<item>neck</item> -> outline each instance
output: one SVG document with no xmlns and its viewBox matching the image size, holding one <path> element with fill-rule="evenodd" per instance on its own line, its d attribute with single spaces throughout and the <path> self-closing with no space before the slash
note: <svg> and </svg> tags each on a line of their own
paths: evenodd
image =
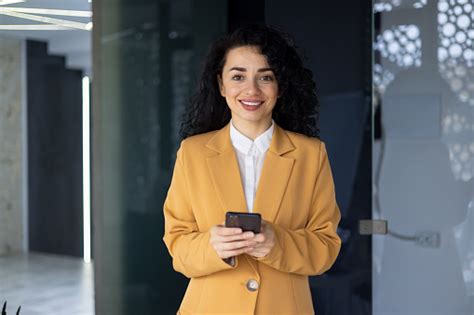
<svg viewBox="0 0 474 315">
<path fill-rule="evenodd" d="M 232 120 L 232 123 L 235 128 L 244 135 L 249 138 L 253 140 L 254 140 L 259 136 L 265 132 L 272 125 L 272 121 L 270 117 L 270 120 L 263 122 L 254 123 L 250 123 L 243 121 L 236 121 Z"/>
</svg>

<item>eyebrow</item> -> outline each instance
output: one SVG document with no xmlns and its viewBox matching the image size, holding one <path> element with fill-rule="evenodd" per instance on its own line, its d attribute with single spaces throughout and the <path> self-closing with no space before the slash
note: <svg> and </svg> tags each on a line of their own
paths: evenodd
<svg viewBox="0 0 474 315">
<path fill-rule="evenodd" d="M 233 70 L 244 72 L 248 71 L 245 69 L 247 68 L 239 67 L 233 67 L 229 69 L 229 72 Z M 257 72 L 261 72 L 272 71 L 273 73 L 273 69 L 271 68 L 261 68 L 257 70 Z"/>
</svg>

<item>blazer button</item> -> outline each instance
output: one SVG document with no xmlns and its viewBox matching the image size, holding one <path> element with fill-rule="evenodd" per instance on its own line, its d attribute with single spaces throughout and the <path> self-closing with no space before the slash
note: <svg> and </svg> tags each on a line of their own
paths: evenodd
<svg viewBox="0 0 474 315">
<path fill-rule="evenodd" d="M 258 290 L 259 285 L 257 281 L 253 279 L 251 279 L 247 282 L 247 286 L 246 284 L 248 290 L 253 292 L 254 291 Z"/>
</svg>

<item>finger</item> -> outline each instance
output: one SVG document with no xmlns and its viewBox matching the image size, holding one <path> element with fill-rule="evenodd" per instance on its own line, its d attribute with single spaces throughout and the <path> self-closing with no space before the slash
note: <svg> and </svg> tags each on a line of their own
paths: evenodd
<svg viewBox="0 0 474 315">
<path fill-rule="evenodd" d="M 259 250 L 263 248 L 265 248 L 266 245 L 262 243 L 257 243 L 255 244 L 257 245 L 253 246 L 254 248 Z"/>
<path fill-rule="evenodd" d="M 267 255 L 269 251 L 264 248 L 260 248 L 260 249 L 255 248 L 254 250 L 248 253 L 250 255 L 256 257 L 263 257 Z"/>
<path fill-rule="evenodd" d="M 247 247 L 251 247 L 255 246 L 256 243 L 251 241 L 235 241 L 237 242 L 219 243 L 215 244 L 215 247 L 220 251 L 226 251 L 239 249 Z"/>
<path fill-rule="evenodd" d="M 266 238 L 264 234 L 260 233 L 258 234 L 256 234 L 251 240 L 256 242 L 261 243 L 265 242 Z"/>
<path fill-rule="evenodd" d="M 211 233 L 214 234 L 222 236 L 231 235 L 242 234 L 242 229 L 240 228 L 233 228 L 221 226 L 215 226 L 211 229 Z"/>
<path fill-rule="evenodd" d="M 240 255 L 246 253 L 247 253 L 253 249 L 248 247 L 246 248 L 245 248 L 234 250 L 221 252 L 222 257 L 221 255 L 220 257 L 224 259 L 227 258 Z"/>
<path fill-rule="evenodd" d="M 223 235 L 225 236 L 219 235 L 215 235 L 215 240 L 221 242 L 230 242 L 244 240 L 252 239 L 254 237 L 254 233 L 252 232 L 246 232 L 244 233 L 243 233 L 235 235 Z"/>
</svg>

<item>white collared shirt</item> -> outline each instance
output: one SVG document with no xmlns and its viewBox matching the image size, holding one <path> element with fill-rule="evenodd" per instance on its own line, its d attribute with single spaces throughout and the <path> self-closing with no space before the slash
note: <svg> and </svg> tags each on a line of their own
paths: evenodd
<svg viewBox="0 0 474 315">
<path fill-rule="evenodd" d="M 266 153 L 269 149 L 273 134 L 274 128 L 274 122 L 272 119 L 272 124 L 265 132 L 260 135 L 253 141 L 245 136 L 234 127 L 231 119 L 230 126 L 230 136 L 232 144 L 235 150 L 239 166 L 240 173 L 246 201 L 248 212 L 253 212 L 254 201 Z"/>
</svg>

